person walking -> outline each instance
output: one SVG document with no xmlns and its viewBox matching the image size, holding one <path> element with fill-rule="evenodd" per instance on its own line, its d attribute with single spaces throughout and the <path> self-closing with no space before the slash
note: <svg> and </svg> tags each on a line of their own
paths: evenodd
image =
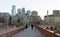
<svg viewBox="0 0 60 37">
<path fill-rule="evenodd" d="M 33 25 L 31 25 L 31 29 L 33 30 Z"/>
<path fill-rule="evenodd" d="M 26 24 L 25 28 L 27 29 L 28 27 Z"/>
</svg>

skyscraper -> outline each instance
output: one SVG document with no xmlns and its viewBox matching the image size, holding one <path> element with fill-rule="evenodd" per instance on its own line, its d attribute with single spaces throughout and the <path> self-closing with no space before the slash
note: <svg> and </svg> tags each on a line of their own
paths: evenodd
<svg viewBox="0 0 60 37">
<path fill-rule="evenodd" d="M 19 15 L 21 15 L 21 9 L 17 9 L 18 16 Z"/>
<path fill-rule="evenodd" d="M 14 4 L 12 7 L 12 15 L 13 17 L 16 13 L 16 8 Z"/>
<path fill-rule="evenodd" d="M 22 14 L 25 15 L 25 8 L 22 8 Z"/>
<path fill-rule="evenodd" d="M 25 19 L 25 8 L 22 8 L 22 19 Z"/>
<path fill-rule="evenodd" d="M 25 12 L 25 8 L 22 8 L 22 14 L 21 18 L 23 19 L 21 19 L 24 25 L 26 22 L 26 17 Z"/>
<path fill-rule="evenodd" d="M 21 19 L 21 9 L 17 9 L 18 17 L 20 21 Z"/>
<path fill-rule="evenodd" d="M 16 14 L 16 9 L 15 5 L 12 5 L 12 18 L 11 23 L 13 24 L 15 21 L 15 17 L 14 17 Z"/>
<path fill-rule="evenodd" d="M 32 14 L 30 10 L 27 10 L 27 16 L 31 16 L 31 14 Z"/>
</svg>

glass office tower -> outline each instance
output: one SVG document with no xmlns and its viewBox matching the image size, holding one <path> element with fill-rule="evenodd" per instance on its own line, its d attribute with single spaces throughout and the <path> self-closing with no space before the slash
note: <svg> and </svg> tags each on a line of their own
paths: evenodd
<svg viewBox="0 0 60 37">
<path fill-rule="evenodd" d="M 31 14 L 32 14 L 30 10 L 27 10 L 27 16 L 31 16 Z"/>
<path fill-rule="evenodd" d="M 12 7 L 12 16 L 16 15 L 16 8 L 14 4 Z"/>
</svg>

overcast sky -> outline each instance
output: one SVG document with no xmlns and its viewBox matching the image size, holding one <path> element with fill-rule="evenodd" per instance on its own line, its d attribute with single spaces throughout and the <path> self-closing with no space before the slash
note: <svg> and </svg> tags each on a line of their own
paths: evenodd
<svg viewBox="0 0 60 37">
<path fill-rule="evenodd" d="M 53 13 L 52 10 L 60 10 L 60 0 L 0 0 L 0 12 L 7 12 L 11 13 L 11 11 L 12 5 L 16 5 L 16 9 L 20 8 L 25 7 L 26 10 L 31 10 L 31 11 L 35 10 L 38 11 L 38 15 L 42 18 L 45 16 L 43 15 L 47 15 L 47 10 L 49 10 L 49 14 L 52 14 Z"/>
</svg>

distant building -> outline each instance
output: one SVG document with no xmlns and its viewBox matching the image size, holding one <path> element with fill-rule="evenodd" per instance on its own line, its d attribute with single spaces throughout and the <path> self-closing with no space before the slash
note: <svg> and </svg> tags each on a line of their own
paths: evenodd
<svg viewBox="0 0 60 37">
<path fill-rule="evenodd" d="M 12 7 L 12 16 L 16 15 L 16 8 L 14 4 Z"/>
<path fill-rule="evenodd" d="M 22 19 L 26 18 L 25 17 L 25 8 L 22 8 Z"/>
<path fill-rule="evenodd" d="M 30 17 L 30 23 L 35 24 L 37 24 L 41 19 L 39 15 L 38 17 L 38 12 L 36 11 L 32 11 L 32 15 Z"/>
<path fill-rule="evenodd" d="M 32 14 L 30 10 L 27 10 L 27 16 L 31 16 L 31 14 Z"/>
<path fill-rule="evenodd" d="M 36 11 L 32 11 L 32 16 L 38 16 L 38 12 Z"/>
<path fill-rule="evenodd" d="M 14 18 L 15 19 L 12 19 L 11 23 L 14 24 L 14 23 L 18 23 L 18 16 L 10 16 Z"/>
<path fill-rule="evenodd" d="M 30 21 L 32 24 L 38 24 L 36 23 L 40 22 L 41 19 L 40 16 L 31 16 Z"/>
<path fill-rule="evenodd" d="M 25 24 L 27 20 L 27 17 L 25 12 L 25 8 L 22 8 L 21 12 L 22 10 L 21 15 L 21 21 Z"/>
<path fill-rule="evenodd" d="M 9 20 L 10 14 L 8 13 L 3 13 L 5 12 L 1 13 L 0 14 L 0 25 L 7 25 L 11 22 Z"/>
<path fill-rule="evenodd" d="M 17 9 L 17 12 L 20 16 L 22 12 L 21 9 Z"/>
<path fill-rule="evenodd" d="M 25 15 L 25 8 L 22 8 L 22 14 Z"/>
<path fill-rule="evenodd" d="M 22 14 L 22 13 L 21 9 L 17 9 L 17 14 L 19 19 L 21 20 Z"/>
<path fill-rule="evenodd" d="M 60 16 L 60 10 L 53 10 L 53 15 L 58 16 Z"/>
<path fill-rule="evenodd" d="M 12 7 L 12 22 L 11 20 L 12 24 L 15 18 L 14 17 L 16 14 L 16 6 L 14 4 Z"/>
<path fill-rule="evenodd" d="M 51 15 L 49 15 L 47 16 L 48 15 L 44 16 L 44 18 L 45 22 L 49 24 L 60 24 L 60 10 L 53 10 L 53 14 Z M 48 19 L 48 23 L 47 21 Z M 47 19 L 47 17 L 48 17 L 48 18 Z"/>
</svg>

